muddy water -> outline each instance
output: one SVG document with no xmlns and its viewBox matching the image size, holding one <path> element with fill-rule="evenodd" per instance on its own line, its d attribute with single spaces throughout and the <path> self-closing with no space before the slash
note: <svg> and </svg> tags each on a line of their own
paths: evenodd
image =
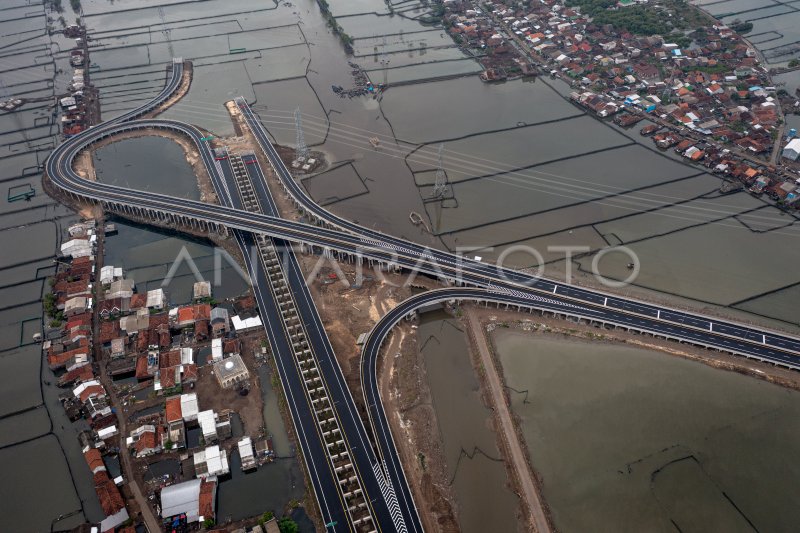
<svg viewBox="0 0 800 533">
<path fill-rule="evenodd" d="M 112 117 L 156 95 L 165 81 L 165 64 L 173 53 L 194 61 L 196 76 L 188 96 L 169 116 L 204 126 L 221 135 L 233 132 L 221 101 L 239 93 L 255 101 L 271 133 L 290 145 L 295 140 L 291 112 L 302 104 L 306 137 L 334 161 L 352 161 L 353 176 L 360 176 L 364 189 L 348 177 L 344 192 L 335 185 L 342 173 L 307 181 L 310 192 L 336 212 L 369 226 L 434 246 L 498 246 L 494 256 L 513 243 L 590 245 L 635 241 L 644 272 L 641 283 L 653 289 L 747 310 L 750 319 L 796 322 L 797 272 L 776 265 L 792 264 L 796 229 L 788 226 L 765 234 L 748 229 L 745 203 L 694 200 L 681 209 L 671 206 L 676 200 L 713 192 L 713 181 L 702 177 L 683 188 L 667 186 L 650 191 L 664 208 L 653 209 L 653 197 L 627 193 L 614 205 L 597 201 L 598 191 L 617 186 L 619 192 L 696 173 L 652 152 L 621 148 L 517 170 L 512 167 L 546 162 L 549 146 L 571 158 L 574 139 L 569 127 L 553 126 L 561 143 L 522 143 L 518 153 L 500 156 L 508 135 L 490 132 L 565 118 L 581 112 L 560 98 L 569 92 L 567 86 L 516 82 L 489 86 L 470 78 L 391 88 L 381 99 L 341 99 L 330 90 L 331 83 L 348 87 L 353 83 L 344 50 L 330 33 L 313 0 L 279 4 L 249 0 L 164 3 L 165 18 L 171 28 L 172 52 L 161 31 L 157 6 L 146 0 L 83 0 L 83 16 L 99 45 L 93 54 L 104 119 Z M 20 337 L 27 339 L 40 326 L 26 320 L 42 313 L 38 301 L 59 240 L 72 215 L 41 194 L 39 166 L 59 139 L 48 103 L 33 103 L 0 118 L 0 180 L 10 188 L 34 187 L 38 194 L 29 204 L 0 202 L 0 241 L 11 251 L 0 265 L 9 310 L 0 312 L 0 364 L 12 378 L 2 381 L 7 411 L 12 412 L 38 402 L 38 351 L 18 346 Z M 360 62 L 375 80 L 383 77 L 376 53 L 386 32 L 390 83 L 428 78 L 437 73 L 433 60 L 462 58 L 456 47 L 432 48 L 448 42 L 440 30 L 400 17 L 376 17 L 388 11 L 381 0 L 334 1 L 333 12 L 347 16 L 340 23 L 359 38 L 354 44 Z M 72 75 L 67 51 L 75 42 L 47 29 L 47 14 L 39 3 L 21 3 L 2 11 L 0 37 L 6 59 L 0 70 L 9 94 L 18 96 L 63 95 Z M 455 200 L 443 208 L 427 205 L 430 176 L 414 175 L 404 159 L 418 143 L 427 142 L 428 162 L 435 161 L 438 142 L 481 133 L 480 142 L 464 141 L 470 150 L 445 150 L 443 167 L 456 175 L 494 167 L 502 174 L 455 187 Z M 87 517 L 101 519 L 90 479 L 81 479 L 74 490 L 65 467 L 44 472 L 33 448 L 18 446 L 9 475 L 34 487 L 43 476 L 61 494 L 78 494 Z M 797 42 L 797 12 L 759 19 L 784 9 L 758 0 L 733 0 L 708 7 L 718 13 L 760 7 L 750 38 L 763 49 Z M 74 474 L 86 468 L 69 430 L 63 430 L 51 411 L 54 431 L 60 435 Z M 46 530 L 50 520 L 67 511 L 50 499 L 39 508 L 30 530 Z M 408 222 L 411 210 L 427 215 L 435 228 L 454 231 L 434 237 Z M 140 276 L 152 263 L 129 263 L 145 285 L 166 275 L 162 265 Z M 780 227 L 787 219 L 765 206 L 756 225 Z M 597 146 L 616 145 L 620 132 L 610 128 L 596 134 Z M 394 8 L 412 18 L 425 10 L 416 3 L 403 3 Z M 441 64 L 443 74 L 468 70 L 462 60 Z M 175 180 L 151 184 L 151 190 L 170 192 Z M 141 249 L 166 261 L 156 242 Z M 609 274 L 625 275 L 624 267 L 609 261 Z M 187 284 L 169 291 L 179 300 L 185 298 Z M 189 180 L 174 193 L 194 194 Z M 65 1 L 65 18 L 69 23 L 76 16 Z M 375 135 L 381 139 L 377 151 L 367 141 Z M 10 426 L 24 425 L 24 412 Z M 579 200 L 564 210 L 564 198 Z M 792 92 L 796 73 L 786 76 Z M 729 254 L 736 247 L 748 250 L 747 254 Z M 235 47 L 247 48 L 243 54 L 230 54 Z M 40 419 L 30 418 L 31 427 L 39 428 Z M 759 272 L 745 279 L 740 272 Z M 17 473 L 22 464 L 34 465 Z"/>
<path fill-rule="evenodd" d="M 527 336 L 518 332 L 499 329 L 492 334 L 511 395 L 513 409 L 519 418 L 534 466 L 544 481 L 544 495 L 560 531 L 760 531 L 791 531 L 800 519 L 800 512 L 794 503 L 800 495 L 796 481 L 800 469 L 794 459 L 800 451 L 800 393 L 661 353 L 631 347 Z"/>
<path fill-rule="evenodd" d="M 457 518 L 462 531 L 466 533 L 493 531 L 516 531 L 517 497 L 508 489 L 506 472 L 496 445 L 495 438 L 487 423 L 492 414 L 480 397 L 479 384 L 472 368 L 465 336 L 458 322 L 442 312 L 433 312 L 424 316 L 417 332 L 418 343 L 426 365 L 428 382 L 440 428 L 448 476 L 457 500 Z"/>
<path fill-rule="evenodd" d="M 267 511 L 280 512 L 287 507 L 290 501 L 302 499 L 304 489 L 303 476 L 296 459 L 279 459 L 272 463 L 263 466 L 253 472 L 247 473 L 241 472 L 241 461 L 237 451 L 233 451 L 229 459 L 231 472 L 231 477 L 220 483 L 218 494 L 217 511 L 220 523 L 228 519 L 237 520 L 262 514 Z"/>
<path fill-rule="evenodd" d="M 163 287 L 173 305 L 191 302 L 193 284 L 199 280 L 212 281 L 212 294 L 218 301 L 243 294 L 249 287 L 228 255 L 205 240 L 183 238 L 173 232 L 155 230 L 119 221 L 117 234 L 106 238 L 106 264 L 122 267 L 128 276 L 134 280 L 139 292 Z M 199 199 L 199 191 L 195 175 L 183 156 L 183 150 L 175 141 L 160 137 L 139 137 L 116 142 L 97 150 L 94 159 L 95 168 L 99 180 L 117 185 L 195 199 Z"/>
<path fill-rule="evenodd" d="M 163 287 L 171 305 L 191 303 L 194 282 L 203 280 L 212 282 L 212 296 L 218 301 L 243 294 L 249 288 L 246 281 L 224 251 L 201 239 L 188 239 L 172 232 L 162 232 L 117 220 L 118 234 L 106 238 L 106 264 L 122 267 L 128 277 L 134 279 L 138 292 Z"/>
<path fill-rule="evenodd" d="M 199 188 L 193 171 L 186 161 L 183 150 L 179 144 L 170 139 L 154 136 L 146 136 L 127 139 L 109 144 L 95 151 L 93 157 L 97 179 L 104 183 L 141 190 L 149 191 L 196 200 L 200 198 Z"/>
<path fill-rule="evenodd" d="M 400 16 L 378 16 L 387 10 L 382 2 L 363 0 L 337 2 L 333 9 L 346 31 L 355 37 L 356 61 L 369 70 L 372 79 L 383 79 L 379 59 L 385 34 L 390 89 L 379 98 L 339 98 L 330 85 L 352 86 L 351 68 L 336 36 L 330 33 L 313 0 L 300 0 L 294 5 L 263 5 L 243 0 L 232 3 L 205 2 L 200 11 L 189 13 L 181 3 L 166 7 L 165 16 L 172 25 L 175 51 L 195 61 L 197 75 L 187 98 L 167 114 L 224 134 L 232 132 L 221 102 L 239 93 L 251 99 L 273 137 L 285 145 L 295 143 L 293 109 L 301 107 L 306 143 L 326 153 L 331 162 L 349 162 L 349 168 L 304 181 L 310 193 L 328 208 L 365 225 L 428 244 L 454 249 L 459 246 L 494 247 L 481 255 L 495 259 L 510 245 L 535 243 L 542 255 L 550 245 L 587 245 L 593 250 L 612 244 L 629 244 L 640 256 L 643 271 L 638 283 L 662 298 L 676 295 L 751 313 L 754 320 L 782 319 L 784 328 L 796 323 L 792 312 L 776 302 L 792 300 L 792 289 L 800 280 L 792 269 L 769 269 L 769 274 L 743 283 L 741 273 L 764 269 L 760 257 L 779 265 L 791 260 L 791 247 L 784 244 L 798 239 L 797 226 L 761 200 L 738 195 L 733 202 L 714 197 L 719 180 L 656 150 L 634 130 L 623 131 L 590 119 L 564 99 L 569 87 L 551 80 L 484 85 L 474 76 L 453 80 L 390 86 L 460 71 L 468 60 L 452 61 L 460 56 L 441 31 Z M 98 75 L 106 107 L 116 113 L 157 90 L 165 76 L 160 66 L 168 51 L 159 32 L 152 32 L 148 41 L 130 40 L 132 22 L 117 13 L 156 23 L 159 15 L 154 7 L 137 4 L 113 7 L 90 1 L 84 8 L 90 25 L 101 28 L 108 61 L 116 70 L 101 69 Z M 444 205 L 429 200 L 438 146 L 444 140 L 443 167 L 453 181 L 452 196 Z M 409 221 L 411 211 L 424 215 L 437 235 L 433 237 Z M 609 261 L 603 274 L 624 278 L 628 273 Z M 754 209 L 762 220 L 753 226 L 746 221 Z M 552 275 L 563 275 L 563 264 L 554 263 Z M 229 48 L 247 48 L 242 55 L 229 55 Z M 703 272 L 713 263 L 713 284 Z M 375 136 L 381 141 L 377 150 L 367 142 Z M 727 252 L 738 247 L 749 252 L 735 256 Z"/>
</svg>

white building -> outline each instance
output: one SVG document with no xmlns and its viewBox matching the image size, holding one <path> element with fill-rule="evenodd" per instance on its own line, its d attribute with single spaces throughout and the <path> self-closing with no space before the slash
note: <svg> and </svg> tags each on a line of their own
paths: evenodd
<svg viewBox="0 0 800 533">
<path fill-rule="evenodd" d="M 81 296 L 70 298 L 65 303 L 64 312 L 67 317 L 77 314 L 80 314 L 92 308 L 92 300 L 93 299 Z"/>
<path fill-rule="evenodd" d="M 214 373 L 221 388 L 229 388 L 234 386 L 238 383 L 243 382 L 249 379 L 249 372 L 240 355 L 236 354 L 232 355 L 224 359 L 214 362 Z"/>
<path fill-rule="evenodd" d="M 187 422 L 197 420 L 199 411 L 198 402 L 196 393 L 190 393 L 188 394 L 181 394 L 180 398 L 181 404 L 181 411 L 183 420 Z"/>
<path fill-rule="evenodd" d="M 72 258 L 83 257 L 92 255 L 93 246 L 88 239 L 72 239 L 62 244 L 60 248 L 62 255 L 67 256 L 71 256 Z"/>
<path fill-rule="evenodd" d="M 213 410 L 205 410 L 207 411 L 202 411 L 197 414 L 197 419 L 201 429 L 205 443 L 216 442 L 218 438 L 216 426 L 216 416 Z"/>
<path fill-rule="evenodd" d="M 213 445 L 193 454 L 196 477 L 203 479 L 214 476 L 224 475 L 229 473 L 229 466 L 226 451 L 217 445 Z"/>
<path fill-rule="evenodd" d="M 240 332 L 250 330 L 256 328 L 260 328 L 262 324 L 260 317 L 256 316 L 245 319 L 242 319 L 237 315 L 231 318 L 232 323 L 235 331 Z"/>
<path fill-rule="evenodd" d="M 212 292 L 211 287 L 211 283 L 208 281 L 200 281 L 194 283 L 193 288 L 193 299 L 198 300 L 211 297 Z"/>
<path fill-rule="evenodd" d="M 165 487 L 161 490 L 161 514 L 164 518 L 182 514 L 186 514 L 188 523 L 199 521 L 199 502 L 200 488 L 202 481 L 199 479 L 193 479 L 185 482 Z"/>
<path fill-rule="evenodd" d="M 115 267 L 112 265 L 106 265 L 101 268 L 100 280 L 101 284 L 109 284 L 116 280 L 123 278 L 123 269 L 120 267 Z"/>
<path fill-rule="evenodd" d="M 212 354 L 212 361 L 217 362 L 215 361 L 220 361 L 223 357 L 223 346 L 221 337 L 213 339 L 211 344 Z"/>
<path fill-rule="evenodd" d="M 133 279 L 119 279 L 111 282 L 110 287 L 106 295 L 106 299 L 123 298 L 131 298 L 135 287 L 135 283 Z"/>
<path fill-rule="evenodd" d="M 243 471 L 250 470 L 256 467 L 257 465 L 252 444 L 250 437 L 243 437 L 238 443 L 238 449 L 241 462 L 241 467 Z"/>
<path fill-rule="evenodd" d="M 784 148 L 782 152 L 782 157 L 795 161 L 800 157 L 800 138 L 795 138 L 790 141 Z"/>
<path fill-rule="evenodd" d="M 147 304 L 146 304 L 148 308 L 160 310 L 163 309 L 166 304 L 166 297 L 163 289 L 161 287 L 157 289 L 149 290 L 147 293 Z"/>
<path fill-rule="evenodd" d="M 167 518 L 185 514 L 188 523 L 202 522 L 207 519 L 214 519 L 216 494 L 216 482 L 206 482 L 200 479 L 194 479 L 165 487 L 161 491 L 161 517 Z"/>
</svg>

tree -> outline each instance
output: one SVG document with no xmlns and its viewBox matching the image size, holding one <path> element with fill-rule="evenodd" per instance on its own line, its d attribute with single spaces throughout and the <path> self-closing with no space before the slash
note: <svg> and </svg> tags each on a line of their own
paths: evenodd
<svg viewBox="0 0 800 533">
<path fill-rule="evenodd" d="M 279 529 L 281 533 L 299 533 L 299 527 L 295 521 L 288 517 L 282 517 L 278 523 Z"/>
<path fill-rule="evenodd" d="M 795 58 L 789 61 L 788 66 L 789 68 L 793 68 L 799 66 L 800 66 L 800 60 Z"/>
<path fill-rule="evenodd" d="M 55 318 L 57 313 L 56 304 L 56 296 L 52 293 L 49 292 L 44 295 L 43 300 L 43 307 L 47 315 L 51 317 Z"/>
<path fill-rule="evenodd" d="M 274 518 L 274 513 L 271 511 L 267 511 L 259 518 L 258 523 L 258 524 L 262 526 L 267 522 L 268 522 Z"/>
</svg>

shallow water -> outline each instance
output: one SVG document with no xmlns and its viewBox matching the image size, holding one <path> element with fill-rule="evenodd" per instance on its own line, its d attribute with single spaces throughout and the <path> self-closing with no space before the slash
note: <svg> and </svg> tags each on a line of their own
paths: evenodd
<svg viewBox="0 0 800 533">
<path fill-rule="evenodd" d="M 441 312 L 433 312 L 424 316 L 417 331 L 417 341 L 425 361 L 426 375 L 440 429 L 448 476 L 457 500 L 457 519 L 463 533 L 494 531 L 516 531 L 517 498 L 507 487 L 507 475 L 496 445 L 495 437 L 487 423 L 492 414 L 480 398 L 479 385 L 472 367 L 464 333 L 458 322 Z"/>
<path fill-rule="evenodd" d="M 735 373 L 718 370 L 702 364 L 648 350 L 626 346 L 530 336 L 500 328 L 492 334 L 511 397 L 512 408 L 520 420 L 531 459 L 544 484 L 544 496 L 553 513 L 556 526 L 563 531 L 673 531 L 675 527 L 682 531 L 790 531 L 800 516 L 793 503 L 800 494 L 794 481 L 800 472 L 793 459 L 800 452 L 799 393 Z"/>
</svg>

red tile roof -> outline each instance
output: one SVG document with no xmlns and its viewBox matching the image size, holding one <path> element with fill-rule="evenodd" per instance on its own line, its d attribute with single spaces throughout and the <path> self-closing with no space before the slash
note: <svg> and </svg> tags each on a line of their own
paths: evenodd
<svg viewBox="0 0 800 533">
<path fill-rule="evenodd" d="M 157 346 L 159 345 L 159 335 L 158 331 L 154 328 L 150 328 L 147 333 L 148 345 L 152 345 Z"/>
<path fill-rule="evenodd" d="M 196 381 L 198 377 L 198 367 L 194 364 L 187 364 L 183 366 L 183 371 L 182 382 L 187 383 L 192 381 Z"/>
<path fill-rule="evenodd" d="M 98 305 L 98 310 L 101 315 L 114 314 L 128 309 L 128 305 L 125 305 L 125 300 L 122 298 L 111 298 L 113 299 L 104 300 Z"/>
<path fill-rule="evenodd" d="M 150 376 L 147 370 L 147 355 L 141 355 L 137 357 L 135 375 L 139 379 L 144 379 Z"/>
<path fill-rule="evenodd" d="M 179 349 L 168 351 L 160 355 L 159 368 L 163 369 L 180 365 L 181 361 L 181 353 Z"/>
<path fill-rule="evenodd" d="M 123 498 L 115 484 L 111 481 L 106 472 L 98 472 L 94 477 L 96 491 L 102 508 L 105 514 L 109 516 L 116 514 L 125 507 Z"/>
<path fill-rule="evenodd" d="M 93 474 L 99 471 L 105 471 L 106 469 L 99 450 L 95 448 L 92 448 L 83 453 L 90 470 Z"/>
<path fill-rule="evenodd" d="M 199 505 L 199 514 L 205 519 L 214 518 L 214 496 L 216 488 L 216 483 L 214 482 L 202 481 L 200 486 Z"/>
<path fill-rule="evenodd" d="M 59 384 L 64 385 L 79 381 L 83 382 L 91 380 L 94 376 L 91 364 L 86 364 L 75 368 L 59 377 Z"/>
<path fill-rule="evenodd" d="M 66 323 L 66 329 L 70 330 L 74 328 L 85 326 L 91 326 L 91 313 L 86 312 L 76 315 L 72 316 Z"/>
<path fill-rule="evenodd" d="M 144 351 L 148 348 L 149 344 L 149 336 L 147 331 L 140 331 L 137 336 L 137 342 L 136 346 L 138 351 Z"/>
<path fill-rule="evenodd" d="M 223 346 L 223 352 L 227 354 L 230 353 L 241 353 L 241 343 L 239 339 L 229 339 L 224 341 Z"/>
<path fill-rule="evenodd" d="M 195 333 L 196 337 L 208 337 L 209 329 L 209 322 L 206 320 L 198 320 L 195 324 Z"/>
<path fill-rule="evenodd" d="M 181 399 L 180 396 L 172 396 L 166 400 L 165 413 L 165 418 L 167 423 L 178 421 L 182 419 Z"/>
<path fill-rule="evenodd" d="M 137 309 L 146 307 L 147 297 L 146 293 L 141 294 L 137 293 L 132 296 L 130 303 L 130 309 Z"/>
<path fill-rule="evenodd" d="M 119 321 L 114 321 L 108 322 L 100 322 L 100 330 L 97 341 L 102 344 L 109 342 L 114 338 L 120 337 L 121 330 L 119 325 Z"/>
<path fill-rule="evenodd" d="M 168 326 L 169 318 L 167 313 L 159 313 L 150 315 L 149 323 L 150 329 L 156 329 L 162 326 Z"/>
<path fill-rule="evenodd" d="M 194 311 L 192 307 L 185 307 L 179 308 L 177 316 L 177 323 L 181 324 L 193 322 L 195 319 Z"/>
<path fill-rule="evenodd" d="M 57 353 L 48 354 L 47 358 L 48 360 L 48 364 L 51 369 L 63 368 L 70 358 L 77 355 L 88 355 L 88 347 L 82 346 L 75 349 Z M 88 339 L 80 339 L 84 341 Z"/>
<path fill-rule="evenodd" d="M 162 389 L 168 389 L 176 386 L 177 381 L 176 378 L 179 371 L 179 366 L 173 366 L 166 368 L 161 368 L 159 371 L 159 381 Z"/>
<path fill-rule="evenodd" d="M 99 385 L 92 385 L 85 388 L 80 394 L 80 400 L 83 404 L 89 399 L 95 397 L 99 398 L 106 396 L 106 392 L 103 386 Z"/>
<path fill-rule="evenodd" d="M 210 304 L 198 304 L 194 306 L 194 314 L 196 320 L 210 320 L 211 307 Z"/>
<path fill-rule="evenodd" d="M 134 445 L 137 455 L 149 450 L 157 448 L 157 437 L 156 432 L 152 432 L 148 431 L 143 433 L 140 437 L 138 441 Z"/>
</svg>

